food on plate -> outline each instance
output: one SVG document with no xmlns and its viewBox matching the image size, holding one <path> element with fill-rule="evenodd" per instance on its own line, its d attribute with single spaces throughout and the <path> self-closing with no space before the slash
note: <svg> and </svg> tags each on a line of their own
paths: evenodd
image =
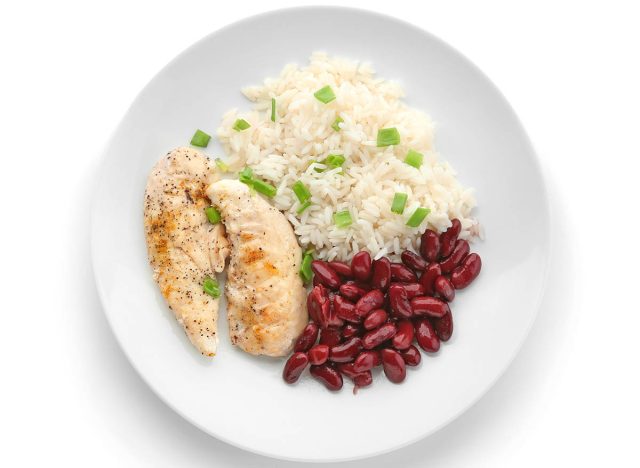
<svg viewBox="0 0 640 468">
<path fill-rule="evenodd" d="M 214 163 L 199 152 L 189 148 L 178 148 L 159 161 L 152 170 L 147 181 L 144 206 L 144 222 L 148 252 L 153 274 L 162 294 L 194 346 L 205 356 L 214 356 L 217 348 L 217 323 L 220 291 L 215 275 L 223 270 L 229 249 L 223 224 L 210 222 L 215 218 L 205 191 L 208 185 L 217 179 Z"/>
<path fill-rule="evenodd" d="M 291 226 L 282 213 L 272 206 L 260 195 L 251 191 L 248 185 L 237 180 L 224 179 L 210 185 L 206 194 L 220 212 L 231 247 L 231 253 L 225 288 L 231 342 L 248 353 L 282 357 L 290 352 L 296 339 L 307 323 L 307 313 L 305 307 L 306 292 L 299 274 L 302 254 Z"/>
</svg>

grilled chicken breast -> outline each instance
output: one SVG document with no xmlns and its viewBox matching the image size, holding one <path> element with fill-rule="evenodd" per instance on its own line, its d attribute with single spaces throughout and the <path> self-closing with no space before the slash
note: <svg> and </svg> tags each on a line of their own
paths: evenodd
<svg viewBox="0 0 640 468">
<path fill-rule="evenodd" d="M 305 303 L 305 291 L 299 274 L 301 251 L 291 226 L 283 214 L 269 204 L 258 194 L 250 192 L 246 185 L 236 180 L 221 180 L 209 186 L 207 193 L 212 202 L 220 211 L 231 246 L 231 255 L 225 290 L 231 342 L 250 354 L 280 356 L 289 354 L 294 342 L 308 321 Z"/>
<path fill-rule="evenodd" d="M 205 293 L 202 284 L 207 276 L 215 279 L 215 273 L 223 270 L 230 251 L 223 224 L 209 224 L 204 209 L 211 205 L 206 193 L 206 187 L 217 179 L 214 165 L 206 156 L 191 148 L 177 148 L 157 163 L 149 175 L 145 192 L 144 221 L 149 258 L 154 272 L 154 278 L 178 321 L 183 327 L 192 344 L 205 356 L 214 356 L 217 348 L 217 324 L 219 300 Z"/>
</svg>

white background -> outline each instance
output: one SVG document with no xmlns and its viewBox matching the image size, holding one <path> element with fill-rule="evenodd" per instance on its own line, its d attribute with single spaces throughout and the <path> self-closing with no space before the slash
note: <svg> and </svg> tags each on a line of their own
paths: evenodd
<svg viewBox="0 0 640 468">
<path fill-rule="evenodd" d="M 246 15 L 302 3 L 279 1 L 215 1 L 141 2 L 113 0 L 99 4 L 69 1 L 4 3 L 0 7 L 0 224 L 0 280 L 2 325 L 0 329 L 0 466 L 131 467 L 293 467 L 297 464 L 263 458 L 221 443 L 188 424 L 157 399 L 128 364 L 108 328 L 94 289 L 88 246 L 89 205 L 102 147 L 137 93 L 165 63 L 202 36 Z M 484 1 L 344 1 L 340 4 L 368 8 L 405 19 L 444 39 L 476 63 L 502 90 L 522 120 L 540 155 L 550 195 L 553 215 L 553 257 L 548 289 L 537 321 L 523 349 L 505 375 L 479 403 L 452 424 L 422 442 L 382 457 L 343 464 L 349 467 L 449 467 L 638 466 L 640 305 L 637 296 L 640 273 L 639 238 L 640 106 L 640 17 L 632 2 Z"/>
</svg>

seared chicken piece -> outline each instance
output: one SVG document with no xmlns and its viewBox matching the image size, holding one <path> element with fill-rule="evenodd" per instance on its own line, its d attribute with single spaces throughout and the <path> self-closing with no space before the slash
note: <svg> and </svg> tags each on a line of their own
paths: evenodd
<svg viewBox="0 0 640 468">
<path fill-rule="evenodd" d="M 283 214 L 269 204 L 257 193 L 252 194 L 246 185 L 236 180 L 221 180 L 209 186 L 207 193 L 212 202 L 220 211 L 231 246 L 231 256 L 225 291 L 227 302 L 227 312 L 232 343 L 250 354 L 274 356 L 284 356 L 290 352 L 294 342 L 308 321 L 305 303 L 305 291 L 299 273 L 301 261 L 301 251 L 291 226 Z"/>
<path fill-rule="evenodd" d="M 144 221 L 149 258 L 154 272 L 154 277 L 163 295 L 194 346 L 205 356 L 214 356 L 217 348 L 217 324 L 219 300 L 203 292 L 203 281 L 208 276 L 215 279 L 215 273 L 223 270 L 226 258 L 229 254 L 229 246 L 222 223 L 210 224 L 204 210 L 211 204 L 206 194 L 206 187 L 217 179 L 214 165 L 206 156 L 191 148 L 177 148 L 157 163 L 148 178 L 145 194 Z"/>
</svg>

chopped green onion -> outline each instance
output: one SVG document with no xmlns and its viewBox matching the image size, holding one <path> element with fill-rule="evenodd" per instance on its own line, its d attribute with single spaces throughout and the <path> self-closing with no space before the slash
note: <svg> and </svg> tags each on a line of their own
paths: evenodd
<svg viewBox="0 0 640 468">
<path fill-rule="evenodd" d="M 276 102 L 275 98 L 272 98 L 271 101 L 271 121 L 274 122 L 275 122 L 276 118 Z"/>
<path fill-rule="evenodd" d="M 344 122 L 344 120 L 340 117 L 338 116 L 335 120 L 333 124 L 330 126 L 336 131 L 340 131 L 341 129 L 341 127 L 339 125 L 339 124 Z"/>
<path fill-rule="evenodd" d="M 398 214 L 402 214 L 404 211 L 408 196 L 406 193 L 401 193 L 399 192 L 394 194 L 394 197 L 391 206 L 391 211 Z"/>
<path fill-rule="evenodd" d="M 248 185 L 251 185 L 253 180 L 253 172 L 251 168 L 247 166 L 239 173 L 239 181 Z"/>
<path fill-rule="evenodd" d="M 219 170 L 223 172 L 228 172 L 229 170 L 229 166 L 223 161 L 219 158 L 215 158 L 215 163 Z"/>
<path fill-rule="evenodd" d="M 276 195 L 277 189 L 272 185 L 257 179 L 254 179 L 252 183 L 253 188 L 257 191 L 271 198 Z"/>
<path fill-rule="evenodd" d="M 293 184 L 292 189 L 301 204 L 309 200 L 311 196 L 311 194 L 309 190 L 303 182 L 298 180 Z"/>
<path fill-rule="evenodd" d="M 313 274 L 311 268 L 311 264 L 313 260 L 312 252 L 308 251 L 304 253 L 303 258 L 301 263 L 300 274 L 306 284 L 312 279 Z"/>
<path fill-rule="evenodd" d="M 404 162 L 407 164 L 419 169 L 422 164 L 423 160 L 423 154 L 422 154 L 411 149 L 410 149 L 405 158 Z"/>
<path fill-rule="evenodd" d="M 343 155 L 339 154 L 329 154 L 325 160 L 322 162 L 332 168 L 336 168 L 342 166 L 342 165 L 345 161 L 345 157 Z"/>
<path fill-rule="evenodd" d="M 430 209 L 422 207 L 418 207 L 406 223 L 407 226 L 414 227 L 418 227 L 430 212 Z"/>
<path fill-rule="evenodd" d="M 336 99 L 336 97 L 333 91 L 330 86 L 327 85 L 314 93 L 314 96 L 320 101 L 325 104 L 326 104 Z"/>
<path fill-rule="evenodd" d="M 198 129 L 197 129 L 191 140 L 191 145 L 199 147 L 207 147 L 209 142 L 211 138 L 211 136 L 204 132 Z"/>
<path fill-rule="evenodd" d="M 214 298 L 218 298 L 221 294 L 219 285 L 217 281 L 208 276 L 203 280 L 203 291 L 208 294 Z"/>
<path fill-rule="evenodd" d="M 215 207 L 211 206 L 205 209 L 205 213 L 210 223 L 213 224 L 220 222 L 221 218 L 221 214 L 217 211 Z"/>
<path fill-rule="evenodd" d="M 394 145 L 398 145 L 400 142 L 400 135 L 398 131 L 395 127 L 379 129 L 377 135 L 377 147 L 384 147 Z"/>
<path fill-rule="evenodd" d="M 308 200 L 303 203 L 300 206 L 297 210 L 297 214 L 301 214 L 308 208 L 312 205 L 311 201 Z"/>
<path fill-rule="evenodd" d="M 338 228 L 342 228 L 350 226 L 352 223 L 352 219 L 349 211 L 345 210 L 343 211 L 337 212 L 333 215 L 333 219 L 335 224 Z"/>
<path fill-rule="evenodd" d="M 237 131 L 242 131 L 247 129 L 251 127 L 251 126 L 246 120 L 242 119 L 237 119 L 234 124 L 232 128 Z"/>
</svg>

